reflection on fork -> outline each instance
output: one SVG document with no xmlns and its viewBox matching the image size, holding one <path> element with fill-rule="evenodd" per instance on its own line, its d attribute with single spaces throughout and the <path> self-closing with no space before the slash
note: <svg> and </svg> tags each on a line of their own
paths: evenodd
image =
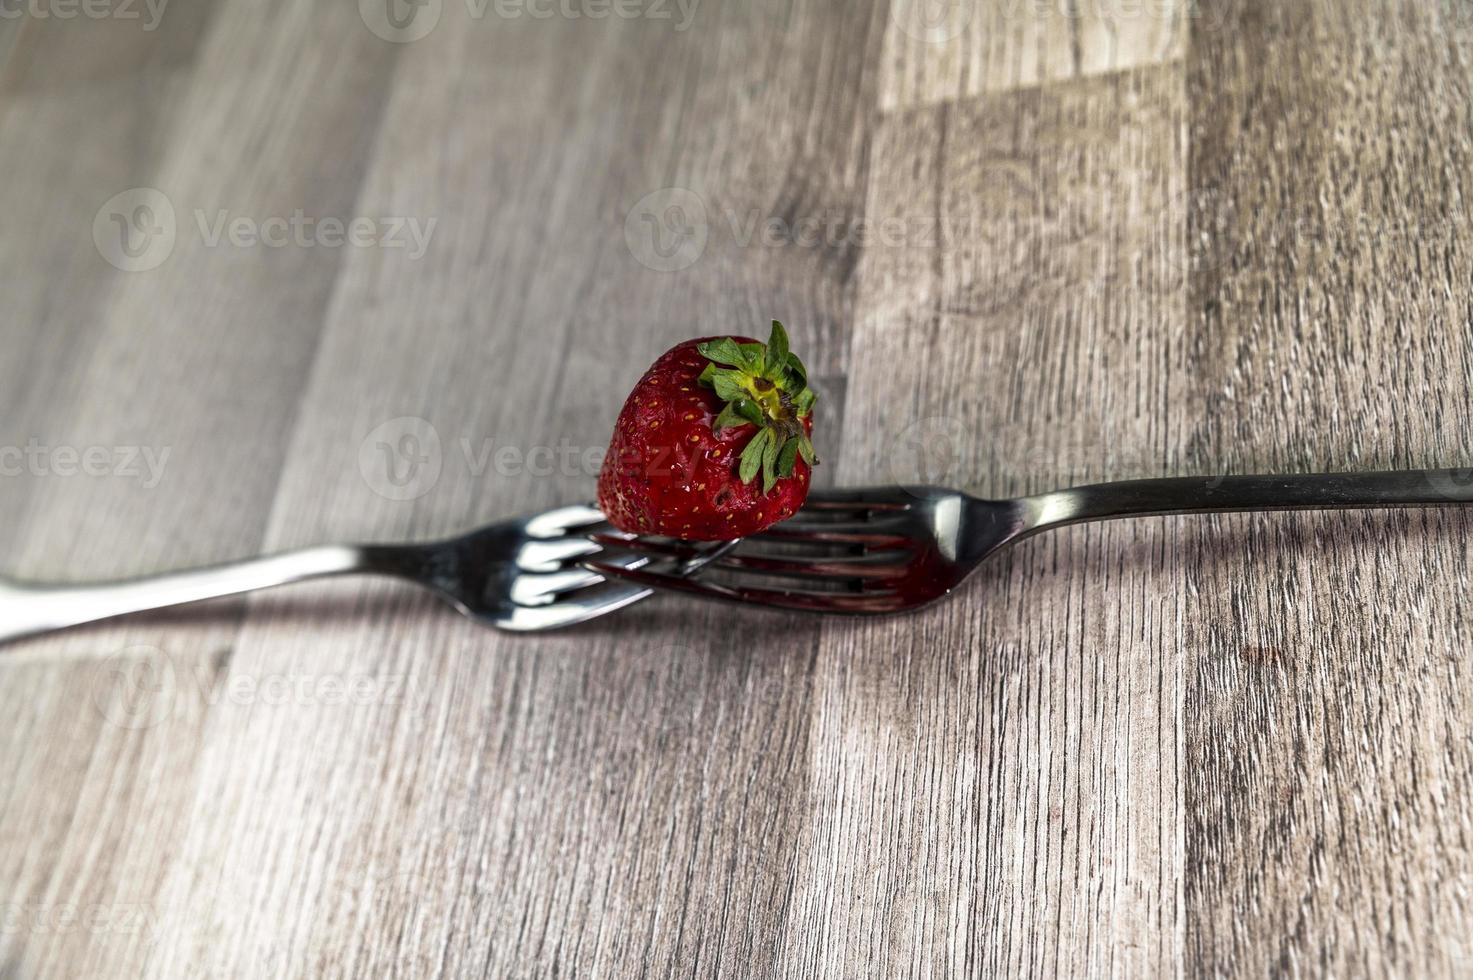
<svg viewBox="0 0 1473 980">
<path fill-rule="evenodd" d="M 1191 513 L 1461 505 L 1473 502 L 1473 485 L 1459 469 L 1371 473 L 1196 477 L 1130 481 L 1071 488 L 1012 500 L 986 500 L 940 487 L 883 487 L 813 492 L 795 517 L 747 540 L 755 547 L 787 546 L 784 555 L 739 553 L 714 556 L 708 563 L 714 572 L 792 581 L 791 587 L 730 584 L 670 572 L 661 568 L 587 559 L 580 562 L 585 569 L 631 584 L 735 602 L 825 613 L 882 614 L 914 609 L 946 596 L 988 557 L 1031 534 L 1073 523 L 1131 517 Z M 644 558 L 680 559 L 697 553 L 631 536 L 599 531 L 591 535 L 594 542 Z"/>
<path fill-rule="evenodd" d="M 464 614 L 486 625 L 522 632 L 569 626 L 611 613 L 649 595 L 649 588 L 604 580 L 603 576 L 579 567 L 577 561 L 599 554 L 601 548 L 586 536 L 609 527 L 597 508 L 579 505 L 502 522 L 438 543 L 320 546 L 201 568 L 124 581 L 89 584 L 47 584 L 0 580 L 0 642 L 118 616 L 246 592 L 309 579 L 349 574 L 367 574 L 400 578 L 430 590 Z M 734 543 L 687 549 L 680 560 L 660 560 L 654 566 L 670 574 L 689 574 L 733 547 Z M 648 557 L 626 553 L 611 564 L 635 570 L 651 563 Z"/>
</svg>

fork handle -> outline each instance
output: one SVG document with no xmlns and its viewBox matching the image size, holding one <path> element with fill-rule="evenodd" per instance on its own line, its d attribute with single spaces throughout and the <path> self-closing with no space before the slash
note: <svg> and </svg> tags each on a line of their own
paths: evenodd
<svg viewBox="0 0 1473 980">
<path fill-rule="evenodd" d="M 129 580 L 77 585 L 44 584 L 0 581 L 0 642 L 127 614 L 178 605 L 339 574 L 401 574 L 412 565 L 417 550 L 410 546 L 344 546 L 313 547 L 189 570 L 177 571 Z"/>
<path fill-rule="evenodd" d="M 1473 470 L 1440 469 L 1360 473 L 1194 477 L 1139 480 L 1075 487 L 1023 499 L 1027 532 L 1080 522 L 1139 516 L 1227 512 L 1444 506 L 1473 503 Z"/>
</svg>

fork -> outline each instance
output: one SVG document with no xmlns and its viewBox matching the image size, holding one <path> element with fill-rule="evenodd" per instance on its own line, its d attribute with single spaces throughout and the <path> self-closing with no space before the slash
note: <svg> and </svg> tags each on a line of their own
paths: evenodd
<svg viewBox="0 0 1473 980">
<path fill-rule="evenodd" d="M 648 588 L 604 581 L 604 577 L 577 567 L 576 560 L 598 553 L 600 547 L 585 536 L 605 522 L 602 513 L 590 506 L 568 506 L 527 517 L 500 522 L 449 540 L 418 544 L 320 546 L 201 568 L 118 582 L 73 585 L 30 583 L 0 579 L 0 642 L 136 612 L 173 606 L 315 578 L 346 574 L 370 574 L 404 579 L 427 589 L 473 620 L 507 630 L 525 632 L 568 626 L 613 612 L 649 595 Z M 689 574 L 734 545 L 733 541 L 713 548 L 685 548 L 678 560 L 665 562 L 675 574 Z M 625 555 L 612 567 L 640 567 L 650 560 L 640 555 Z"/>
<path fill-rule="evenodd" d="M 1164 478 L 1089 485 L 1010 500 L 983 500 L 945 487 L 885 487 L 813 492 L 796 516 L 748 540 L 789 545 L 793 555 L 733 554 L 712 557 L 711 567 L 733 573 L 796 580 L 807 588 L 775 588 L 715 582 L 612 561 L 582 560 L 583 568 L 638 586 L 678 591 L 708 598 L 823 613 L 886 614 L 918 608 L 946 596 L 986 559 L 1029 535 L 1068 524 L 1131 517 L 1200 513 L 1435 506 L 1473 503 L 1473 470 L 1428 470 L 1367 473 Z M 607 531 L 594 531 L 589 537 L 596 543 L 648 558 L 684 559 L 695 555 L 691 550 Z"/>
</svg>

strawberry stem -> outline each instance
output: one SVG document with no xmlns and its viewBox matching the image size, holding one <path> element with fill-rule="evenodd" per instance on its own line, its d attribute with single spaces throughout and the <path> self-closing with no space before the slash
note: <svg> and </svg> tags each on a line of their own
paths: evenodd
<svg viewBox="0 0 1473 980">
<path fill-rule="evenodd" d="M 765 493 L 770 491 L 778 479 L 791 476 L 799 456 L 811 466 L 818 463 L 801 421 L 810 414 L 817 396 L 807 385 L 807 372 L 800 359 L 790 351 L 788 337 L 782 324 L 774 319 L 768 343 L 741 343 L 730 337 L 701 343 L 696 349 L 710 361 L 699 377 L 699 383 L 712 387 L 725 404 L 713 424 L 713 432 L 750 424 L 757 428 L 741 454 L 739 474 L 742 483 L 750 483 L 761 471 Z"/>
</svg>

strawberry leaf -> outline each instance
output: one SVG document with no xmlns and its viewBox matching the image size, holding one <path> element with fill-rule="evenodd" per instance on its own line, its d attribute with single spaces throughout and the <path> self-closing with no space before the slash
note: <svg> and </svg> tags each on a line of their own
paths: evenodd
<svg viewBox="0 0 1473 980">
<path fill-rule="evenodd" d="M 807 417 L 817 397 L 807 386 L 806 371 L 800 359 L 790 351 L 788 335 L 781 321 L 773 320 L 769 343 L 740 343 L 730 336 L 698 343 L 697 350 L 708 359 L 697 380 L 712 389 L 724 404 L 712 424 L 713 433 L 750 424 L 758 428 L 741 453 L 739 472 L 742 483 L 750 483 L 761 469 L 766 493 L 778 479 L 792 475 L 799 454 L 806 460 L 812 459 L 812 449 L 798 420 Z"/>
<path fill-rule="evenodd" d="M 745 368 L 749 373 L 756 374 L 762 373 L 765 361 L 765 347 L 760 343 L 753 342 L 739 345 L 746 357 Z"/>
<path fill-rule="evenodd" d="M 762 468 L 764 480 L 763 494 L 770 492 L 776 482 L 775 471 L 780 449 L 779 440 L 771 429 L 763 429 L 771 436 L 766 442 L 763 449 Z"/>
<path fill-rule="evenodd" d="M 750 483 L 761 467 L 765 454 L 765 447 L 771 441 L 771 429 L 763 428 L 749 441 L 740 458 L 739 480 L 743 483 Z"/>
<path fill-rule="evenodd" d="M 799 452 L 803 459 L 810 467 L 816 464 L 816 455 L 811 441 L 807 435 L 800 435 L 797 439 L 799 446 Z"/>
<path fill-rule="evenodd" d="M 779 477 L 785 478 L 792 475 L 800 447 L 800 437 L 790 437 L 782 446 L 777 458 L 776 469 Z"/>
<path fill-rule="evenodd" d="M 747 366 L 748 358 L 737 343 L 730 338 L 723 338 L 713 341 L 707 341 L 697 345 L 697 351 L 709 360 L 713 362 L 735 368 L 743 368 Z"/>
<path fill-rule="evenodd" d="M 728 402 L 747 397 L 749 392 L 745 382 L 745 376 L 741 371 L 731 370 L 718 370 L 713 376 L 712 381 L 717 395 L 724 401 Z"/>
<path fill-rule="evenodd" d="M 785 365 L 789 352 L 789 340 L 781 321 L 773 320 L 771 334 L 766 348 L 765 373 L 769 378 L 776 380 L 781 377 L 780 372 Z"/>
<path fill-rule="evenodd" d="M 785 361 L 787 369 L 796 376 L 802 385 L 806 386 L 807 380 L 807 375 L 806 368 L 796 353 L 789 352 L 786 357 Z"/>
<path fill-rule="evenodd" d="M 759 406 L 748 398 L 743 398 L 731 403 L 738 413 L 747 421 L 760 427 L 766 425 L 766 420 Z"/>
<path fill-rule="evenodd" d="M 724 429 L 737 427 L 747 424 L 748 420 L 741 413 L 738 406 L 746 400 L 728 402 L 712 424 L 712 431 L 718 433 Z"/>
</svg>

